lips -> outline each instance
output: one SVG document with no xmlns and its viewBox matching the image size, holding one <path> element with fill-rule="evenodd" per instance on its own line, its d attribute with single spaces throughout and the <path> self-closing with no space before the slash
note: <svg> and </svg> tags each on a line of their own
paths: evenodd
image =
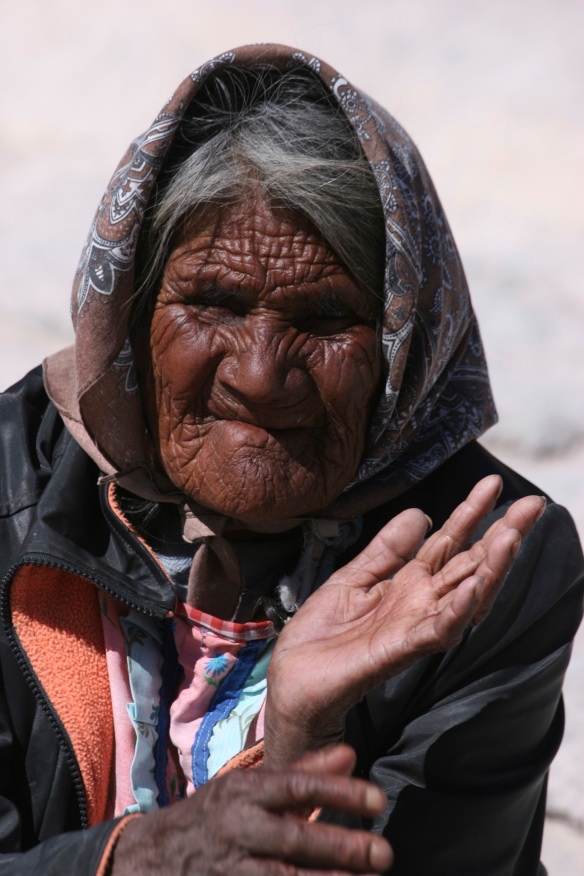
<svg viewBox="0 0 584 876">
<path fill-rule="evenodd" d="M 288 405 L 282 403 L 272 404 L 252 405 L 231 397 L 227 399 L 212 398 L 208 400 L 207 409 L 209 414 L 217 420 L 239 423 L 260 428 L 272 432 L 318 428 L 323 420 L 323 416 L 317 416 L 316 407 L 313 401 L 307 399 Z"/>
<path fill-rule="evenodd" d="M 276 470 L 286 470 L 293 461 L 304 466 L 308 472 L 313 466 L 318 447 L 322 445 L 322 437 L 319 430 L 303 428 L 276 429 L 233 419 L 231 420 L 217 420 L 211 427 L 209 435 L 213 442 L 214 451 L 221 459 L 230 459 L 230 471 L 235 466 L 244 463 L 249 470 L 250 460 L 254 460 L 251 466 L 265 473 L 269 471 L 272 478 Z"/>
</svg>

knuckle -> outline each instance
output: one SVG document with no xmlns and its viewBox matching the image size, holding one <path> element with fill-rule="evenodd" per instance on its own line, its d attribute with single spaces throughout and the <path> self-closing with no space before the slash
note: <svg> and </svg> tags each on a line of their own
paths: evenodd
<svg viewBox="0 0 584 876">
<path fill-rule="evenodd" d="M 449 555 L 453 555 L 459 553 L 464 550 L 467 542 L 466 534 L 465 532 L 459 537 L 451 533 L 445 533 L 445 550 Z"/>
<path fill-rule="evenodd" d="M 243 796 L 247 798 L 260 788 L 263 782 L 267 777 L 267 773 L 256 769 L 236 769 L 222 777 L 225 781 L 225 792 L 230 795 Z"/>
<path fill-rule="evenodd" d="M 292 803 L 299 805 L 305 805 L 309 800 L 311 796 L 315 791 L 315 780 L 306 773 L 299 771 L 287 773 L 287 790 Z"/>
<path fill-rule="evenodd" d="M 280 848 L 280 852 L 283 858 L 293 857 L 304 845 L 306 825 L 302 822 L 290 817 L 288 817 L 283 820 L 284 829 L 279 842 Z"/>
<path fill-rule="evenodd" d="M 341 866 L 353 869 L 360 869 L 368 864 L 369 856 L 369 850 L 371 843 L 371 837 L 354 831 L 343 831 L 339 836 L 337 840 L 337 852 L 338 860 Z"/>
<path fill-rule="evenodd" d="M 219 805 L 223 806 L 237 795 L 235 784 L 229 774 L 215 779 L 209 782 L 202 787 L 199 792 L 199 796 L 203 797 L 207 806 Z"/>
</svg>

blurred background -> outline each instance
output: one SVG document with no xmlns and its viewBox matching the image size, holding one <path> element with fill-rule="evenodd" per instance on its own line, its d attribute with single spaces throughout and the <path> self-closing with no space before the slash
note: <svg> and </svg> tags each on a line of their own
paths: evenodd
<svg viewBox="0 0 584 876">
<path fill-rule="evenodd" d="M 249 42 L 283 42 L 322 57 L 390 110 L 418 143 L 439 192 L 463 258 L 485 342 L 501 421 L 483 440 L 490 449 L 570 508 L 584 536 L 584 308 L 581 269 L 584 228 L 584 2 L 577 0 L 324 0 L 100 0 L 99 5 L 70 0 L 0 0 L 0 388 L 5 388 L 51 352 L 71 342 L 69 290 L 81 248 L 103 189 L 130 140 L 146 127 L 184 75 L 216 53 Z M 581 633 L 566 682 L 567 734 L 551 775 L 544 859 L 552 876 L 584 875 L 584 639 Z"/>
</svg>

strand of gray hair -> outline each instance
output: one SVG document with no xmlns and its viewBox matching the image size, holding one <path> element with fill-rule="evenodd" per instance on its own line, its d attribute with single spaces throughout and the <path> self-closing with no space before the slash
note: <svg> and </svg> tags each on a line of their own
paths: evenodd
<svg viewBox="0 0 584 876">
<path fill-rule="evenodd" d="M 230 67 L 213 76 L 190 106 L 148 211 L 142 247 L 147 253 L 139 283 L 142 298 L 144 289 L 154 293 L 177 232 L 183 231 L 194 220 L 199 222 L 209 209 L 232 205 L 259 198 L 271 206 L 279 206 L 303 215 L 314 225 L 363 289 L 381 298 L 385 243 L 383 215 L 375 176 L 347 117 L 320 81 L 305 69 L 283 73 L 267 67 L 249 69 Z"/>
</svg>

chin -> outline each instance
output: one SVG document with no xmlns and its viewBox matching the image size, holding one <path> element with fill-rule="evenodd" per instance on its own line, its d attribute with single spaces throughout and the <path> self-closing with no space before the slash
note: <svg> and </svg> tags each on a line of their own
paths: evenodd
<svg viewBox="0 0 584 876">
<path fill-rule="evenodd" d="M 199 504 L 223 516 L 235 519 L 246 525 L 262 524 L 263 525 L 309 515 L 326 507 L 343 489 L 344 483 L 336 490 L 326 490 L 320 479 L 314 477 L 313 473 L 296 471 L 293 478 L 289 469 L 275 477 L 258 472 L 250 485 L 250 479 L 227 476 L 225 480 L 217 478 L 214 483 L 224 483 L 227 488 L 220 491 L 198 488 L 191 483 L 183 487 L 186 494 Z M 294 480 L 300 485 L 301 489 L 294 489 Z M 213 484 L 209 478 L 207 486 Z"/>
<path fill-rule="evenodd" d="M 291 496 L 281 501 L 268 496 L 260 500 L 247 500 L 240 494 L 224 495 L 219 499 L 197 491 L 192 491 L 191 496 L 196 502 L 223 516 L 232 518 L 246 525 L 263 525 L 308 515 L 319 510 L 327 504 L 326 500 L 319 501 L 317 497 L 301 497 Z"/>
<path fill-rule="evenodd" d="M 255 427 L 235 428 L 230 423 L 228 429 L 222 424 L 214 430 L 214 441 L 202 441 L 197 453 L 188 460 L 173 458 L 170 454 L 162 460 L 167 473 L 176 486 L 195 502 L 222 516 L 229 517 L 248 525 L 263 525 L 309 515 L 325 508 L 343 491 L 353 473 L 346 455 L 339 453 L 336 460 L 320 458 L 310 437 L 304 430 L 290 430 L 278 436 Z"/>
</svg>

